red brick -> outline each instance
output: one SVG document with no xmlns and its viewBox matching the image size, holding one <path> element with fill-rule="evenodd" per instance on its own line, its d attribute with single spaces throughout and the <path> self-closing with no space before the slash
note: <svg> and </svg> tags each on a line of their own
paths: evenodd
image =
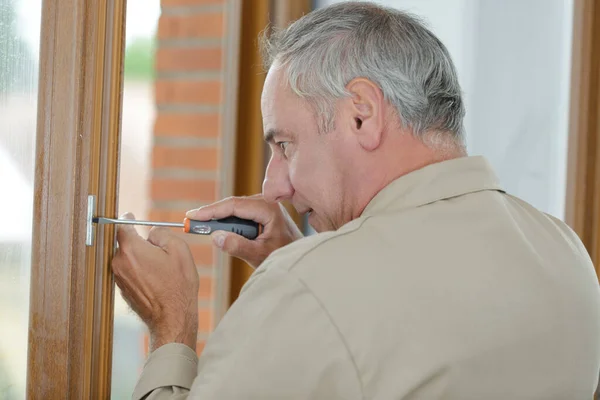
<svg viewBox="0 0 600 400">
<path fill-rule="evenodd" d="M 153 148 L 152 159 L 152 170 L 181 169 L 190 171 L 218 171 L 220 150 L 217 144 L 205 144 L 201 141 L 188 141 L 196 147 L 184 147 L 176 145 L 184 138 L 206 138 L 205 142 L 215 142 L 220 136 L 220 113 L 191 113 L 186 105 L 219 106 L 223 101 L 223 90 L 227 82 L 220 82 L 212 71 L 222 71 L 224 51 L 219 43 L 224 37 L 227 22 L 224 13 L 215 7 L 203 9 L 201 5 L 223 5 L 225 0 L 160 0 L 164 11 L 159 20 L 157 36 L 159 40 L 170 39 L 183 39 L 181 43 L 203 42 L 195 40 L 188 41 L 184 39 L 218 39 L 216 44 L 210 46 L 182 47 L 159 46 L 155 58 L 155 65 L 160 77 L 155 83 L 155 101 L 157 105 L 168 105 L 170 112 L 159 111 L 154 124 L 154 136 L 161 138 Z M 150 199 L 172 209 L 150 209 L 149 219 L 160 221 L 182 222 L 185 216 L 184 202 L 191 204 L 190 209 L 216 200 L 219 182 L 211 179 L 192 179 L 156 178 L 151 181 Z M 216 280 L 213 270 L 217 252 L 209 238 L 196 235 L 184 235 L 179 228 L 175 229 L 188 244 L 200 273 L 198 296 L 200 303 L 198 319 L 199 338 L 195 350 L 199 356 L 204 350 L 206 334 L 212 330 L 214 312 L 212 308 L 213 286 L 227 284 Z M 177 113 L 178 104 L 182 106 L 183 113 Z M 148 344 L 146 336 L 144 346 Z"/>
<path fill-rule="evenodd" d="M 155 92 L 157 104 L 170 103 L 207 104 L 218 105 L 221 100 L 222 83 L 219 81 L 213 81 L 159 80 L 155 82 Z"/>
<path fill-rule="evenodd" d="M 185 216 L 185 212 L 178 212 L 159 210 L 151 210 L 149 214 L 149 219 L 153 221 L 165 222 L 182 223 Z M 182 228 L 178 227 L 174 227 L 172 228 L 166 228 L 169 229 L 179 237 L 185 240 L 187 234 L 184 233 Z"/>
<path fill-rule="evenodd" d="M 185 217 L 187 210 L 176 211 L 172 210 L 168 210 L 152 209 L 149 214 L 149 219 L 153 221 L 174 222 L 182 222 Z"/>
<path fill-rule="evenodd" d="M 213 282 L 212 277 L 208 276 L 208 277 L 204 276 L 199 278 L 199 287 L 198 298 L 202 300 L 207 300 L 211 299 L 212 295 L 212 286 Z"/>
<path fill-rule="evenodd" d="M 158 49 L 156 56 L 156 69 L 159 71 L 187 71 L 210 70 L 218 70 L 222 68 L 222 48 L 163 48 Z"/>
<path fill-rule="evenodd" d="M 156 119 L 154 130 L 156 136 L 173 136 L 177 137 L 186 136 L 216 138 L 219 136 L 220 124 L 220 115 L 216 113 L 212 114 L 183 114 L 159 113 Z"/>
<path fill-rule="evenodd" d="M 214 261 L 214 249 L 212 244 L 206 243 L 208 244 L 193 244 L 189 246 L 193 257 L 196 264 L 199 265 L 206 266 L 213 265 Z"/>
<path fill-rule="evenodd" d="M 198 203 L 198 205 L 194 206 L 189 209 L 161 209 L 154 208 L 150 210 L 149 214 L 149 218 L 153 220 L 160 221 L 165 221 L 178 222 L 182 222 L 187 212 L 193 209 L 201 206 L 208 203 Z M 189 203 L 192 205 L 194 203 Z"/>
<path fill-rule="evenodd" d="M 196 346 L 196 353 L 199 358 L 201 354 L 205 347 L 206 342 L 202 340 L 203 341 L 197 341 Z"/>
<path fill-rule="evenodd" d="M 212 329 L 212 310 L 209 308 L 200 308 L 198 311 L 198 330 L 203 333 L 208 332 Z"/>
<path fill-rule="evenodd" d="M 163 15 L 159 18 L 157 35 L 159 39 L 176 38 L 223 37 L 225 21 L 221 12 L 216 13 L 212 12 L 208 13 L 181 15 Z"/>
<path fill-rule="evenodd" d="M 152 160 L 152 164 L 153 168 L 179 168 L 197 170 L 216 170 L 218 167 L 219 152 L 217 148 L 194 147 L 190 148 L 159 146 L 155 146 L 153 151 Z"/>
<path fill-rule="evenodd" d="M 151 183 L 151 198 L 156 201 L 165 200 L 186 200 L 202 202 L 214 202 L 216 199 L 216 182 L 213 180 L 182 180 L 164 179 L 153 179 Z"/>
</svg>

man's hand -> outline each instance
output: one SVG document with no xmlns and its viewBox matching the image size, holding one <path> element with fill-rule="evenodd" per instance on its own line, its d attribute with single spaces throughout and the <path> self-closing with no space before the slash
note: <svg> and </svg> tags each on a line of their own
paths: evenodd
<svg viewBox="0 0 600 400">
<path fill-rule="evenodd" d="M 267 203 L 260 194 L 249 197 L 231 197 L 201 208 L 189 211 L 186 216 L 191 219 L 202 220 L 218 219 L 233 216 L 251 220 L 263 225 L 263 231 L 255 240 L 249 240 L 239 235 L 230 232 L 216 231 L 211 234 L 215 245 L 231 255 L 241 259 L 256 268 L 275 250 L 303 237 L 300 231 L 283 206 L 278 203 Z"/>
<path fill-rule="evenodd" d="M 198 323 L 197 296 L 199 288 L 199 279 L 192 256 L 186 243 L 167 228 L 152 228 L 146 241 L 138 235 L 134 228 L 128 225 L 121 225 L 116 228 L 119 247 L 112 261 L 112 267 L 116 282 L 129 306 L 139 315 L 149 328 L 151 339 L 151 352 L 165 344 L 175 342 L 184 344 L 195 350 L 196 346 Z M 126 218 L 134 216 L 130 215 L 123 216 Z"/>
</svg>

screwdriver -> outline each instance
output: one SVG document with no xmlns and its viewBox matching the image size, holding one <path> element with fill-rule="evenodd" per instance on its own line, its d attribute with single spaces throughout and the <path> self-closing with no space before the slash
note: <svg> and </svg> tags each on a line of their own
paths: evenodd
<svg viewBox="0 0 600 400">
<path fill-rule="evenodd" d="M 150 221 L 144 221 L 121 219 L 116 219 L 100 217 L 93 217 L 92 222 L 99 224 L 123 224 L 170 227 L 181 227 L 185 233 L 208 235 L 215 231 L 220 230 L 232 232 L 251 240 L 255 239 L 262 232 L 262 226 L 254 221 L 240 218 L 233 216 L 224 218 L 206 221 L 202 221 L 185 218 L 183 223 L 160 222 Z"/>
</svg>

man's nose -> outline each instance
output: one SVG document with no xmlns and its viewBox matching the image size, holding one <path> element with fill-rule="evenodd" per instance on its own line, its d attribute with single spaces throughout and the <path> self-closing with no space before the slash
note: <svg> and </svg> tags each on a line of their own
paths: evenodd
<svg viewBox="0 0 600 400">
<path fill-rule="evenodd" d="M 283 163 L 272 158 L 267 167 L 263 184 L 263 198 L 268 202 L 277 202 L 290 199 L 295 191 L 290 181 L 287 166 Z"/>
</svg>

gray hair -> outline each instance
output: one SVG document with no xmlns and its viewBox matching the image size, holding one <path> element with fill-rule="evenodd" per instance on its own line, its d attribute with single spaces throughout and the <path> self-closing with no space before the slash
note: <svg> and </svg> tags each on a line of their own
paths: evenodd
<svg viewBox="0 0 600 400">
<path fill-rule="evenodd" d="M 269 69 L 275 61 L 278 67 L 284 67 L 291 88 L 297 95 L 310 101 L 319 117 L 319 130 L 324 133 L 333 129 L 335 99 L 350 95 L 345 88 L 348 82 L 357 77 L 367 78 L 379 86 L 386 100 L 396 108 L 402 126 L 411 128 L 415 136 L 424 139 L 425 133 L 434 132 L 434 141 L 443 141 L 450 133 L 454 142 L 462 145 L 464 141 L 463 122 L 465 111 L 456 71 L 448 51 L 436 36 L 426 28 L 422 22 L 411 14 L 390 8 L 363 2 L 344 2 L 315 10 L 296 21 L 284 30 L 276 30 L 269 36 L 265 33 L 260 44 L 265 68 Z"/>
</svg>

